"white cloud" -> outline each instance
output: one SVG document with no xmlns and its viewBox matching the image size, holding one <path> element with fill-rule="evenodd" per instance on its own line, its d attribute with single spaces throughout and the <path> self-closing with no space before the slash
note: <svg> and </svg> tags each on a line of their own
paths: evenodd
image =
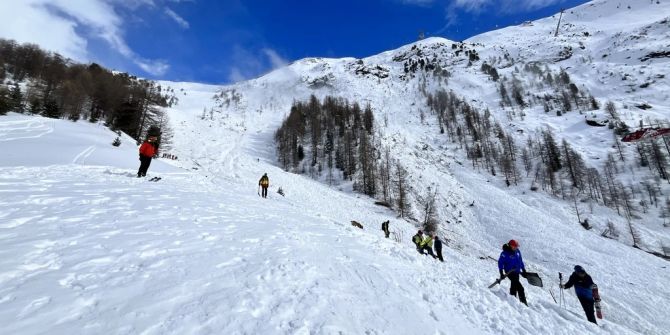
<svg viewBox="0 0 670 335">
<path fill-rule="evenodd" d="M 482 11 L 485 7 L 495 2 L 506 1 L 504 0 L 500 0 L 496 1 L 490 0 L 452 0 L 450 7 L 455 9 L 459 9 L 467 12 L 474 13 L 478 13 Z"/>
<path fill-rule="evenodd" d="M 231 59 L 234 65 L 231 69 L 227 79 L 231 82 L 237 82 L 254 78 L 267 72 L 287 65 L 288 61 L 284 58 L 275 50 L 268 48 L 263 48 L 257 51 L 247 49 L 241 46 L 237 45 L 233 47 Z"/>
<path fill-rule="evenodd" d="M 146 72 L 155 75 L 159 76 L 165 74 L 169 69 L 169 65 L 166 61 L 162 60 L 152 60 L 150 61 L 142 59 L 135 59 L 134 61 L 136 65 L 137 65 Z"/>
<path fill-rule="evenodd" d="M 450 8 L 472 13 L 479 13 L 486 9 L 492 9 L 501 13 L 510 13 L 525 12 L 535 10 L 566 1 L 564 0 L 452 0 L 449 6 Z"/>
<path fill-rule="evenodd" d="M 77 23 L 71 20 L 52 15 L 47 9 L 33 1 L 0 1 L 0 37 L 13 39 L 25 43 L 35 43 L 46 49 L 57 51 L 66 57 L 82 61 L 88 60 L 88 55 L 86 51 L 87 43 L 86 39 L 77 34 L 75 30 Z"/>
<path fill-rule="evenodd" d="M 87 49 L 87 39 L 96 38 L 105 41 L 111 49 L 117 52 L 147 72 L 156 75 L 162 75 L 168 70 L 169 66 L 164 60 L 148 60 L 135 53 L 127 44 L 123 36 L 123 20 L 115 8 L 122 6 L 129 9 L 136 9 L 142 6 L 155 7 L 153 0 L 31 0 L 7 1 L 2 0 L 0 4 L 0 36 L 23 42 L 35 43 L 46 49 L 52 50 L 79 61 L 85 62 L 90 60 L 91 56 Z"/>
<path fill-rule="evenodd" d="M 166 7 L 164 11 L 166 15 L 167 15 L 180 25 L 182 28 L 187 29 L 190 27 L 189 22 L 175 12 L 169 8 Z"/>
<path fill-rule="evenodd" d="M 530 10 L 534 10 L 543 8 L 552 5 L 560 3 L 566 1 L 564 0 L 522 0 L 521 3 L 523 8 L 528 11 Z"/>
<path fill-rule="evenodd" d="M 241 69 L 237 67 L 232 67 L 229 74 L 228 79 L 230 82 L 234 83 L 238 82 L 243 81 L 250 78 L 243 74 Z"/>
<path fill-rule="evenodd" d="M 267 48 L 263 48 L 265 49 L 262 49 L 263 53 L 267 56 L 273 69 L 274 69 L 288 65 L 288 61 L 281 57 L 275 50 Z"/>
<path fill-rule="evenodd" d="M 446 9 L 447 24 L 438 33 L 449 27 L 458 23 L 458 17 L 459 13 L 464 12 L 472 14 L 480 14 L 486 11 L 495 11 L 495 14 L 499 14 L 522 13 L 540 9 L 552 5 L 566 1 L 564 0 L 451 0 Z"/>
</svg>

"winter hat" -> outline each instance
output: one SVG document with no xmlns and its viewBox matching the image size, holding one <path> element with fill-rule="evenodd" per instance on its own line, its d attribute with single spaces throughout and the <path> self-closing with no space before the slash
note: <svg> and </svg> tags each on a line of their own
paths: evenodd
<svg viewBox="0 0 670 335">
<path fill-rule="evenodd" d="M 580 265 L 577 265 L 574 267 L 574 271 L 578 273 L 585 273 L 585 270 Z"/>
<path fill-rule="evenodd" d="M 508 243 L 510 247 L 518 247 L 519 245 L 517 241 L 512 239 L 512 241 L 511 239 Z"/>
</svg>

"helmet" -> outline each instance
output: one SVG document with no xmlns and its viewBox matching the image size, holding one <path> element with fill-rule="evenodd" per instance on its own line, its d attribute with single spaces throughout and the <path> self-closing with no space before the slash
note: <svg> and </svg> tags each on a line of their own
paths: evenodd
<svg viewBox="0 0 670 335">
<path fill-rule="evenodd" d="M 586 272 L 583 267 L 579 265 L 575 265 L 574 270 L 575 272 L 580 273 L 584 273 Z"/>
<path fill-rule="evenodd" d="M 515 240 L 511 239 L 508 243 L 510 247 L 517 247 L 517 248 L 519 247 L 519 243 Z"/>
</svg>

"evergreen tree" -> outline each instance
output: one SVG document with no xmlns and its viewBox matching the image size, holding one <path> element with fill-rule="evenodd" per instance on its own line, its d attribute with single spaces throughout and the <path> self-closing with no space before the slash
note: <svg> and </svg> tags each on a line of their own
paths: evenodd
<svg viewBox="0 0 670 335">
<path fill-rule="evenodd" d="M 409 187 L 408 173 L 404 167 L 400 163 L 396 161 L 395 166 L 395 175 L 394 182 L 397 207 L 398 212 L 400 217 L 406 217 L 407 213 L 409 209 L 409 201 L 408 197 Z"/>
<path fill-rule="evenodd" d="M 9 93 L 10 107 L 13 111 L 20 113 L 24 113 L 23 95 L 19 86 L 16 82 Z"/>
<path fill-rule="evenodd" d="M 593 95 L 590 95 L 589 97 L 589 101 L 591 109 L 592 110 L 598 110 L 600 109 L 600 105 L 599 103 Z"/>
<path fill-rule="evenodd" d="M 53 99 L 49 99 L 45 101 L 43 112 L 43 116 L 51 118 L 60 118 L 61 114 L 61 112 L 57 102 Z"/>
<path fill-rule="evenodd" d="M 605 106 L 605 110 L 609 113 L 612 118 L 612 119 L 617 120 L 619 117 L 617 113 L 615 104 L 612 101 L 608 101 Z"/>
<path fill-rule="evenodd" d="M 546 157 L 546 163 L 549 168 L 553 172 L 559 171 L 562 167 L 560 151 L 556 143 L 550 130 L 543 131 L 544 142 Z"/>
<path fill-rule="evenodd" d="M 429 188 L 426 195 L 422 201 L 423 213 L 424 218 L 422 224 L 424 232 L 430 235 L 434 234 L 437 230 L 437 226 L 439 222 L 437 210 L 437 205 L 436 201 L 437 189 L 433 190 L 433 191 Z"/>
<path fill-rule="evenodd" d="M 8 113 L 11 109 L 11 101 L 9 96 L 10 94 L 9 93 L 4 87 L 0 86 L 0 115 L 4 115 Z"/>
<path fill-rule="evenodd" d="M 511 106 L 511 101 L 507 92 L 507 90 L 504 84 L 505 83 L 501 81 L 499 87 L 499 94 L 500 94 L 503 106 Z"/>
<path fill-rule="evenodd" d="M 368 135 L 372 135 L 372 133 L 374 122 L 374 118 L 372 110 L 370 106 L 371 105 L 367 105 L 364 112 L 364 125 L 365 129 L 368 134 Z"/>
<path fill-rule="evenodd" d="M 512 95 L 514 99 L 514 100 L 519 107 L 523 109 L 525 106 L 526 108 L 526 102 L 523 96 L 524 94 L 521 83 L 517 80 L 516 79 L 513 81 L 512 90 Z"/>
</svg>

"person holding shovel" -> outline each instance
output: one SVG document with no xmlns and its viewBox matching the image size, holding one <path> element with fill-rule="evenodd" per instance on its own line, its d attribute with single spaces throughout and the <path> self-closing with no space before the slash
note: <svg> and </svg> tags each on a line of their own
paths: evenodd
<svg viewBox="0 0 670 335">
<path fill-rule="evenodd" d="M 526 271 L 520 251 L 518 242 L 514 240 L 510 240 L 507 244 L 504 244 L 498 262 L 498 266 L 501 280 L 506 277 L 511 281 L 510 294 L 518 297 L 521 302 L 527 305 L 524 288 L 519 279 L 519 275 L 526 277 Z"/>
</svg>

